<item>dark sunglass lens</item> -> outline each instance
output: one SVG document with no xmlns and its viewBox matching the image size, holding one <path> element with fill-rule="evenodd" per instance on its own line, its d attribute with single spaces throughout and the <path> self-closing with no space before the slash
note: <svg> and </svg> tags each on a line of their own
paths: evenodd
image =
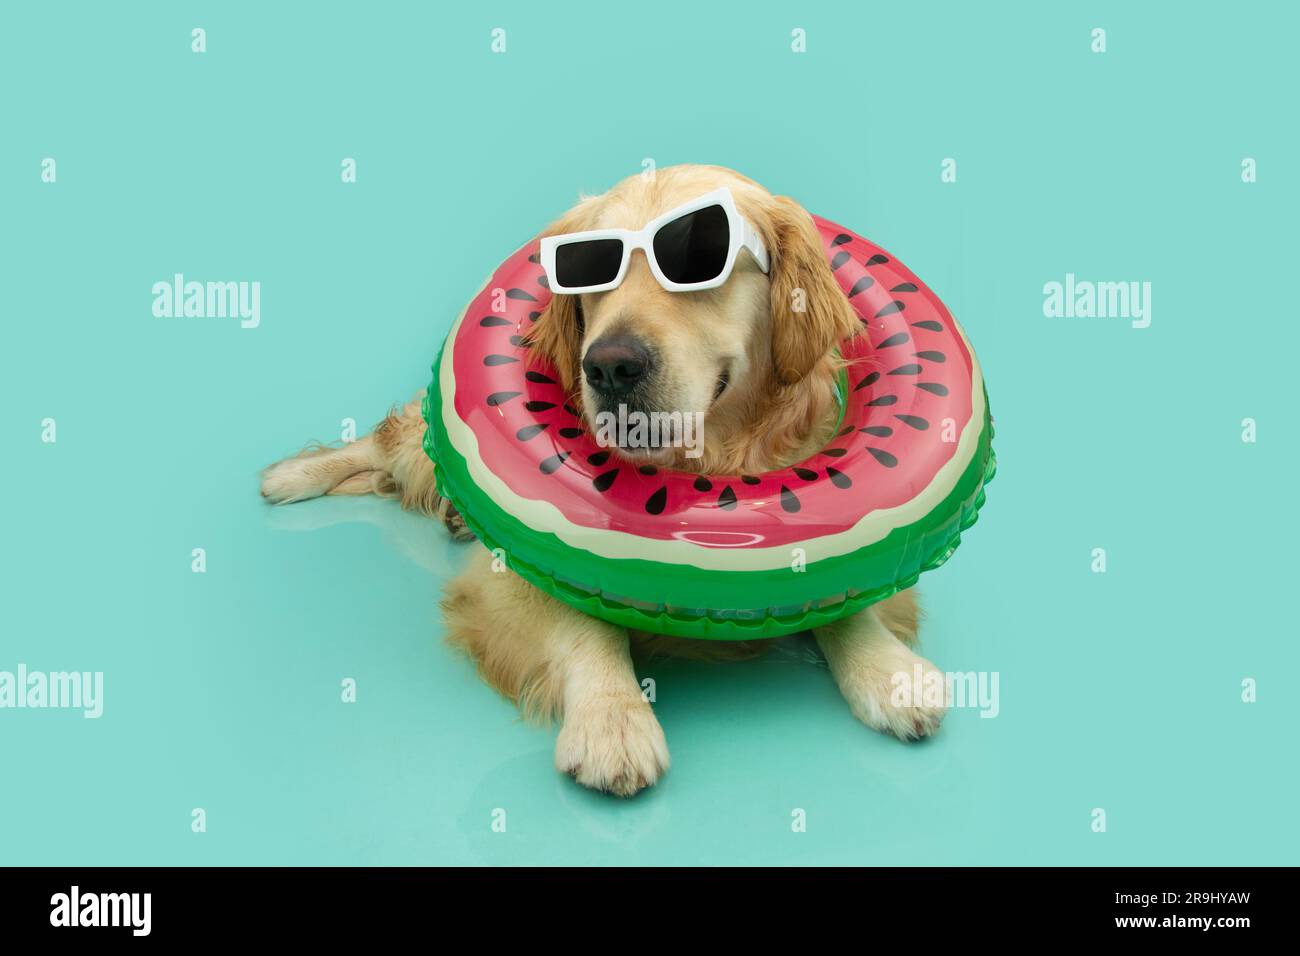
<svg viewBox="0 0 1300 956">
<path fill-rule="evenodd" d="M 569 288 L 601 285 L 613 281 L 617 276 L 622 260 L 623 244 L 621 239 L 598 239 L 560 244 L 555 251 L 556 277 L 562 287 Z"/>
<path fill-rule="evenodd" d="M 683 284 L 702 282 L 714 279 L 720 275 L 725 265 L 730 242 L 728 217 L 722 206 L 713 205 L 685 215 L 661 227 L 655 235 L 653 245 L 656 259 L 662 272 L 670 281 Z"/>
</svg>

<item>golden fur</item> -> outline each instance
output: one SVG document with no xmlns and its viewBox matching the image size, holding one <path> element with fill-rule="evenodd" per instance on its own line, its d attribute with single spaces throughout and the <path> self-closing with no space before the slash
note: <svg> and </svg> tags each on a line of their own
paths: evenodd
<svg viewBox="0 0 1300 956">
<path fill-rule="evenodd" d="M 701 458 L 687 458 L 680 449 L 618 450 L 627 457 L 708 474 L 758 473 L 794 464 L 824 446 L 837 419 L 832 383 L 840 364 L 835 346 L 861 327 L 829 269 L 812 219 L 793 199 L 773 196 L 751 180 L 720 167 L 678 166 L 628 178 L 603 195 L 584 199 L 548 228 L 551 234 L 598 228 L 639 228 L 653 218 L 723 184 L 730 187 L 741 212 L 760 232 L 772 261 L 767 275 L 743 252 L 730 279 L 715 291 L 669 294 L 656 283 L 642 254 L 637 252 L 620 287 L 597 295 L 554 296 L 530 335 L 530 344 L 551 360 L 575 403 L 588 414 L 592 395 L 580 369 L 586 347 L 609 330 L 635 335 L 666 357 L 651 396 L 659 409 L 705 410 L 708 433 Z M 762 655 L 766 643 L 692 641 L 634 633 L 586 616 L 493 565 L 483 548 L 470 567 L 447 587 L 443 606 L 449 640 L 470 654 L 484 680 L 514 701 L 529 718 L 563 720 L 556 747 L 556 766 L 585 785 L 625 796 L 654 784 L 670 764 L 664 736 L 636 680 L 631 650 L 719 661 Z M 314 447 L 272 466 L 263 475 L 262 494 L 275 504 L 327 494 L 378 494 L 400 498 L 403 506 L 441 519 L 458 539 L 470 537 L 457 513 L 436 493 L 432 466 L 422 448 L 424 429 L 418 396 L 367 436 L 340 449 Z M 875 728 L 909 740 L 935 732 L 943 715 L 943 707 L 899 707 L 889 701 L 892 674 L 935 667 L 912 652 L 920 613 L 913 593 L 908 591 L 813 633 L 854 716 Z"/>
</svg>

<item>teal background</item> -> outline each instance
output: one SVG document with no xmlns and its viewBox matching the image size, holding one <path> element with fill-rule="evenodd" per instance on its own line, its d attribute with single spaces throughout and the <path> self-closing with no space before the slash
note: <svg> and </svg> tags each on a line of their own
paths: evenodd
<svg viewBox="0 0 1300 956">
<path fill-rule="evenodd" d="M 0 669 L 103 670 L 106 713 L 0 710 L 0 862 L 45 864 L 670 863 L 1296 863 L 1295 574 L 1296 304 L 1296 8 L 1268 3 L 1238 13 L 1216 4 L 637 4 L 159 4 L 6 4 L 0 16 L 0 431 L 2 495 Z M 909 747 L 860 727 L 805 644 L 785 641 L 764 663 L 651 667 L 674 767 L 659 787 L 628 803 L 585 792 L 552 769 L 553 730 L 527 726 L 440 640 L 439 589 L 469 555 L 432 524 L 380 499 L 328 499 L 272 510 L 257 495 L 258 469 L 355 419 L 363 429 L 418 390 L 447 326 L 496 263 L 577 196 L 640 170 L 642 160 L 727 164 L 884 244 L 942 295 L 980 351 L 997 420 L 999 471 L 982 518 L 952 562 L 924 580 L 923 652 L 945 670 L 1000 672 L 1001 715 L 954 711 L 934 741 Z M 262 325 L 151 317 L 151 284 L 172 276 L 262 281 Z M 1041 286 L 1070 272 L 1084 279 L 1152 281 L 1153 321 L 1043 318 Z M 359 182 L 340 184 L 342 157 L 357 158 Z M 208 53 L 189 52 L 193 26 L 207 28 Z M 507 29 L 507 54 L 489 52 L 489 30 Z M 339 703 L 342 678 L 358 680 L 358 703 Z M 1092 548 L 1108 549 L 1108 573 L 1090 573 Z M 808 53 L 790 53 L 791 28 L 807 29 Z M 1108 53 L 1089 51 L 1094 26 L 1108 29 Z M 1259 182 L 1240 182 L 1244 156 L 1258 159 Z M 58 160 L 58 183 L 39 181 L 44 156 Z M 958 159 L 958 182 L 939 182 L 944 157 Z M 207 574 L 190 573 L 193 547 L 207 549 Z M 44 417 L 58 420 L 58 444 L 40 442 Z M 1242 443 L 1242 418 L 1258 419 L 1258 443 Z M 191 808 L 207 810 L 208 832 L 190 832 Z M 1108 833 L 1090 831 L 1091 808 L 1107 810 Z M 1258 703 L 1240 702 L 1244 677 L 1258 680 Z M 807 833 L 791 833 L 791 809 L 807 810 Z M 489 828 L 496 807 L 509 813 L 505 835 Z"/>
</svg>

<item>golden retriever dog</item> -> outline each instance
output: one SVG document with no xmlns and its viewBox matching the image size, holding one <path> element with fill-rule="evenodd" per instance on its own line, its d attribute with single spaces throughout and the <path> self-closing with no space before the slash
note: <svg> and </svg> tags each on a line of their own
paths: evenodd
<svg viewBox="0 0 1300 956">
<path fill-rule="evenodd" d="M 798 463 L 824 446 L 838 418 L 833 386 L 838 367 L 837 343 L 860 332 L 860 322 L 832 274 L 811 217 L 801 206 L 724 167 L 684 165 L 632 176 L 601 195 L 583 199 L 549 228 L 548 235 L 606 228 L 640 229 L 651 220 L 722 186 L 730 187 L 739 211 L 757 229 L 771 259 L 767 273 L 743 250 L 725 284 L 705 291 L 667 292 L 652 275 L 643 251 L 634 251 L 623 283 L 605 292 L 554 296 L 530 335 L 531 344 L 551 361 L 588 422 L 609 402 L 601 387 L 600 366 L 627 354 L 655 362 L 639 393 L 649 409 L 667 412 L 705 409 L 707 434 L 701 457 L 687 457 L 680 448 L 618 449 L 627 458 L 703 474 L 760 473 Z M 634 672 L 633 649 L 722 660 L 760 654 L 765 642 L 728 643 L 681 640 L 633 632 L 581 613 L 508 572 L 492 573 L 490 552 L 481 547 L 468 569 L 447 587 L 443 605 L 449 639 L 472 656 L 483 678 L 532 717 L 562 719 L 555 750 L 555 766 L 586 786 L 626 797 L 655 784 L 670 766 L 665 736 Z M 315 447 L 265 470 L 261 494 L 277 505 L 327 494 L 377 494 L 401 498 L 402 505 L 442 519 L 456 539 L 470 538 L 455 511 L 436 494 L 433 467 L 422 448 L 425 425 L 418 396 L 365 437 L 339 448 Z M 905 591 L 813 633 L 854 716 L 869 726 L 907 740 L 934 734 L 944 714 L 944 707 L 892 704 L 893 674 L 936 669 L 911 649 L 917 638 L 918 608 L 912 591 Z M 796 316 L 790 306 L 797 289 L 807 308 Z"/>
</svg>

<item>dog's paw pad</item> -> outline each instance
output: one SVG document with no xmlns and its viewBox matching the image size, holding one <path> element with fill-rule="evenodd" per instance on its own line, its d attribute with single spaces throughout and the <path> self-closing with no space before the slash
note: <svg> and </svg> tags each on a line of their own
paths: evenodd
<svg viewBox="0 0 1300 956">
<path fill-rule="evenodd" d="M 454 541 L 469 541 L 474 539 L 474 534 L 467 526 L 465 521 L 458 511 L 457 511 L 448 501 L 442 514 L 442 521 Z"/>
</svg>

